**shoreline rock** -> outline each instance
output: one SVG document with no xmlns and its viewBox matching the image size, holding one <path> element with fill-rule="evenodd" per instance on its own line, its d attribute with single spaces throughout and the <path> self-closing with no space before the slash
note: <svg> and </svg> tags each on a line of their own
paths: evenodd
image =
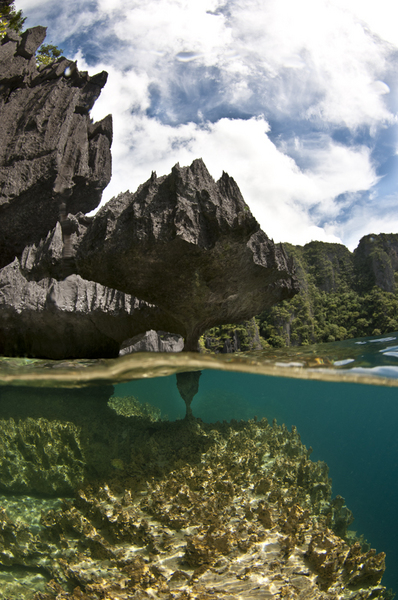
<svg viewBox="0 0 398 600">
<path fill-rule="evenodd" d="M 159 329 L 166 319 L 158 307 L 118 291 L 107 288 L 95 282 L 83 280 L 79 275 L 71 275 L 61 281 L 48 277 L 36 281 L 27 279 L 17 258 L 15 259 L 12 263 L 0 270 L 0 354 L 7 356 L 27 356 L 53 359 L 74 358 L 113 358 L 118 356 L 121 345 L 127 338 L 131 338 L 154 326 Z"/>
<path fill-rule="evenodd" d="M 184 341 L 182 337 L 178 335 L 162 331 L 149 330 L 142 334 L 137 335 L 123 342 L 120 349 L 119 354 L 121 356 L 135 352 L 182 352 L 184 345 Z"/>
</svg>

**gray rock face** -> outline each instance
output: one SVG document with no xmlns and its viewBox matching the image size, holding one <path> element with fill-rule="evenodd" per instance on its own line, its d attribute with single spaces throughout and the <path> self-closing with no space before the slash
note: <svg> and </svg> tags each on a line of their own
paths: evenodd
<svg viewBox="0 0 398 600">
<path fill-rule="evenodd" d="M 213 181 L 202 160 L 196 160 L 188 167 L 175 166 L 170 175 L 158 178 L 154 175 L 133 194 L 125 193 L 112 200 L 101 210 L 75 244 L 75 269 L 81 276 L 121 290 L 155 304 L 174 317 L 180 326 L 172 331 L 185 337 L 185 350 L 196 351 L 199 336 L 209 327 L 225 323 L 238 322 L 251 317 L 279 301 L 294 296 L 298 287 L 282 246 L 276 246 L 260 228 L 244 201 L 236 183 L 225 172 L 218 182 Z"/>
<path fill-rule="evenodd" d="M 61 200 L 66 204 L 66 211 L 75 214 L 80 210 L 87 213 L 99 204 L 103 190 L 109 182 L 111 174 L 111 163 L 112 119 L 110 115 L 98 123 L 92 123 L 88 114 L 106 81 L 107 75 L 104 71 L 90 78 L 86 72 L 79 72 L 74 62 L 61 58 L 46 67 L 37 68 L 34 53 L 47 34 L 45 27 L 35 27 L 24 32 L 22 36 L 10 31 L 0 42 L 0 123 L 1 135 L 0 158 L 0 267 L 4 266 L 20 255 L 26 244 L 36 243 L 54 227 L 59 217 Z"/>
<path fill-rule="evenodd" d="M 385 291 L 393 293 L 396 288 L 396 274 L 398 271 L 398 234 L 370 234 L 361 238 L 358 246 L 355 250 L 353 256 L 353 261 L 357 283 L 357 287 L 361 291 L 369 292 L 375 285 Z"/>
<path fill-rule="evenodd" d="M 225 172 L 218 182 L 213 181 L 201 159 L 194 161 L 190 167 L 175 166 L 170 175 L 158 178 L 155 174 L 133 194 L 126 192 L 113 199 L 92 219 L 83 214 L 97 206 L 111 175 L 112 116 L 98 123 L 91 123 L 89 112 L 106 81 L 106 72 L 91 77 L 78 71 L 76 64 L 63 58 L 48 66 L 37 69 L 34 53 L 45 37 L 45 27 L 34 27 L 20 36 L 10 31 L 0 43 L 0 123 L 2 140 L 0 160 L 0 353 L 54 358 L 116 356 L 123 341 L 150 330 L 167 331 L 185 337 L 185 350 L 197 350 L 198 338 L 208 327 L 225 323 L 241 322 L 277 302 L 295 294 L 298 287 L 282 247 L 274 245 L 261 230 L 244 201 L 236 183 Z M 157 339 L 159 349 L 166 350 Z"/>
<path fill-rule="evenodd" d="M 8 356 L 19 356 L 24 355 L 54 359 L 114 357 L 118 356 L 121 344 L 125 339 L 165 322 L 166 318 L 160 309 L 143 301 L 91 281 L 86 281 L 77 275 L 71 275 L 62 281 L 47 277 L 36 281 L 27 279 L 18 260 L 16 259 L 0 271 L 0 354 Z"/>
<path fill-rule="evenodd" d="M 124 341 L 119 354 L 124 355 L 135 352 L 181 352 L 184 347 L 184 341 L 182 337 L 178 335 L 166 332 L 150 330 L 144 333 L 137 335 L 130 339 Z"/>
<path fill-rule="evenodd" d="M 208 328 L 216 325 L 243 321 L 281 300 L 292 297 L 298 290 L 292 264 L 288 262 L 282 246 L 274 244 L 261 229 L 245 203 L 236 183 L 225 172 L 218 182 L 213 181 L 202 160 L 195 160 L 190 167 L 175 166 L 170 175 L 157 178 L 155 174 L 133 194 L 126 192 L 113 199 L 89 222 L 70 218 L 72 232 L 68 241 L 73 270 L 84 278 L 141 298 L 160 307 L 176 324 L 175 329 L 164 323 L 161 329 L 182 335 L 185 340 L 185 350 L 196 351 L 199 336 Z M 55 262 L 51 267 L 54 273 L 60 268 Z M 34 267 L 40 270 L 43 258 Z"/>
</svg>

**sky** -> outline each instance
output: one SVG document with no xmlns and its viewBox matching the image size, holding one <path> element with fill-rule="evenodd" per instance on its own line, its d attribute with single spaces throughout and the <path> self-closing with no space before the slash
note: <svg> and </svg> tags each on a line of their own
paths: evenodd
<svg viewBox="0 0 398 600">
<path fill-rule="evenodd" d="M 343 243 L 353 251 L 362 236 L 372 233 L 398 233 L 398 31 L 394 1 L 383 0 L 171 0 L 16 0 L 16 6 L 28 18 L 24 26 L 47 25 L 47 43 L 58 44 L 67 58 L 77 60 L 77 66 L 91 75 L 106 69 L 109 79 L 90 115 L 97 121 L 111 112 L 114 124 L 112 180 L 103 195 L 102 203 L 128 189 L 133 192 L 156 171 L 158 176 L 169 173 L 174 164 L 187 165 L 200 156 L 216 180 L 225 171 L 236 180 L 249 207 L 267 235 L 277 241 L 302 245 L 313 240 Z"/>
</svg>

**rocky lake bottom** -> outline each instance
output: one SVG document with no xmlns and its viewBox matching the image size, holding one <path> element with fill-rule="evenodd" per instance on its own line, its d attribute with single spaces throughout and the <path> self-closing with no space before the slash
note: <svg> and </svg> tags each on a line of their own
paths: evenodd
<svg viewBox="0 0 398 600">
<path fill-rule="evenodd" d="M 190 600 L 272 598 L 303 599 L 349 599 L 392 598 L 398 586 L 396 565 L 398 560 L 396 507 L 398 448 L 395 425 L 398 415 L 396 362 L 398 334 L 379 338 L 366 338 L 337 344 L 232 357 L 181 355 L 138 355 L 112 361 L 44 361 L 25 359 L 2 359 L 0 395 L 0 599 L 49 600 L 60 599 L 141 599 Z M 191 404 L 193 417 L 185 419 L 185 405 L 177 390 L 175 372 L 202 369 L 198 391 Z"/>
</svg>

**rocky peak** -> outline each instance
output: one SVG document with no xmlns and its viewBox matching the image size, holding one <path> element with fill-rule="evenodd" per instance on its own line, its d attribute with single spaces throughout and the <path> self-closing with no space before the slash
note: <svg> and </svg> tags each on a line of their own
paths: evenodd
<svg viewBox="0 0 398 600">
<path fill-rule="evenodd" d="M 248 208 L 235 181 L 225 173 L 217 183 L 210 175 L 202 159 L 196 159 L 189 167 L 181 167 L 177 163 L 172 169 L 170 175 L 158 177 L 153 172 L 150 178 L 133 193 L 127 192 L 110 201 L 96 216 L 90 235 L 95 236 L 106 227 L 107 231 L 106 238 L 111 237 L 117 220 L 119 229 L 121 224 L 126 222 L 135 241 L 145 244 L 168 242 L 178 240 L 193 244 L 203 249 L 213 248 L 220 236 L 234 237 L 249 236 L 259 230 L 259 225 Z"/>
<path fill-rule="evenodd" d="M 35 27 L 24 32 L 21 36 L 10 30 L 0 43 L 0 122 L 2 141 L 0 152 L 0 267 L 5 265 L 21 254 L 27 244 L 38 243 L 56 223 L 59 217 L 60 203 L 65 203 L 67 212 L 75 214 L 79 211 L 87 212 L 98 206 L 103 190 L 109 182 L 111 174 L 111 163 L 112 119 L 110 115 L 99 123 L 92 123 L 89 112 L 107 80 L 107 74 L 103 72 L 91 77 L 85 72 L 79 72 L 75 63 L 62 57 L 50 65 L 36 68 L 35 52 L 45 38 L 46 31 L 45 27 Z"/>
<path fill-rule="evenodd" d="M 175 166 L 169 175 L 161 177 L 154 175 L 133 194 L 129 192 L 121 194 L 107 203 L 87 225 L 80 221 L 79 227 L 71 235 L 70 244 L 72 269 L 83 278 L 133 295 L 161 308 L 176 323 L 172 331 L 185 337 L 185 349 L 196 350 L 199 335 L 207 328 L 224 323 L 238 322 L 250 318 L 276 302 L 293 296 L 299 290 L 292 267 L 280 245 L 275 245 L 260 228 L 244 201 L 236 183 L 226 174 L 216 183 L 201 160 L 197 160 L 188 167 Z M 57 277 L 57 265 L 53 266 L 53 274 Z M 170 331 L 166 324 L 160 328 Z"/>
<path fill-rule="evenodd" d="M 358 288 L 362 291 L 368 291 L 375 285 L 388 292 L 394 292 L 396 289 L 396 274 L 398 271 L 398 234 L 370 234 L 361 238 L 359 245 L 354 252 L 354 262 L 357 274 Z"/>
<path fill-rule="evenodd" d="M 18 35 L 14 30 L 9 29 L 4 37 L 1 41 L 0 50 L 0 76 L 2 91 L 5 83 L 17 85 L 23 84 L 28 85 L 37 74 L 36 61 L 34 57 L 36 51 L 46 37 L 46 27 L 39 26 L 26 30 L 22 35 Z"/>
</svg>

